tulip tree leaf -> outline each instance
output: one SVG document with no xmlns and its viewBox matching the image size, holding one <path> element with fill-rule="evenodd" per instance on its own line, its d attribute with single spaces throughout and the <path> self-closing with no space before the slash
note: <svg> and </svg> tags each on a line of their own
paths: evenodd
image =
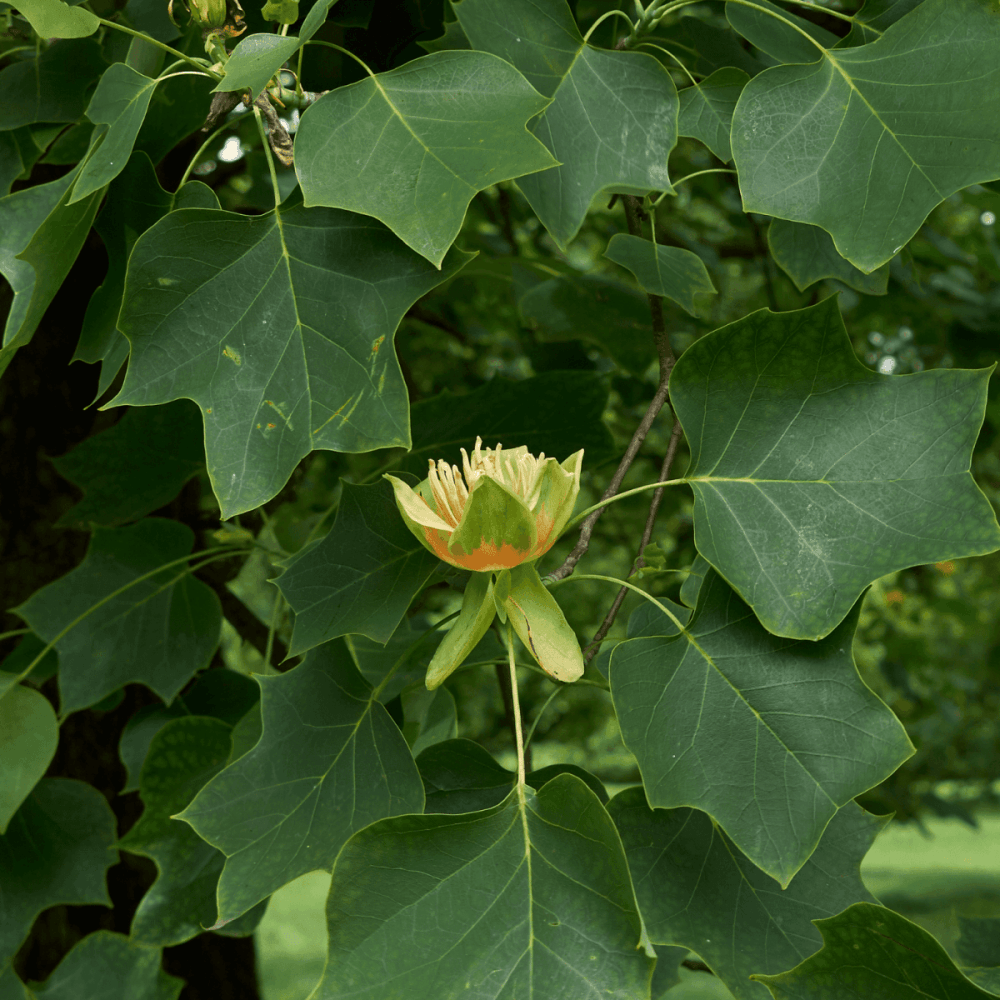
<svg viewBox="0 0 1000 1000">
<path fill-rule="evenodd" d="M 629 270 L 647 293 L 670 298 L 692 314 L 696 313 L 695 296 L 699 294 L 717 294 L 703 261 L 691 251 L 675 247 L 658 245 L 639 237 L 626 234 L 616 234 L 611 239 L 604 256 Z"/>
<path fill-rule="evenodd" d="M 775 881 L 747 860 L 705 813 L 692 809 L 650 809 L 641 787 L 620 792 L 607 807 L 622 837 L 640 907 L 649 935 L 659 951 L 660 944 L 680 945 L 697 953 L 738 1000 L 767 1000 L 766 990 L 748 979 L 753 972 L 782 972 L 820 949 L 823 939 L 811 921 L 833 915 L 857 901 L 877 902 L 862 884 L 860 862 L 889 818 L 872 816 L 851 802 L 833 817 L 814 853 L 783 891 Z"/>
<path fill-rule="evenodd" d="M 28 21 L 37 34 L 46 38 L 61 38 L 66 39 L 86 37 L 96 32 L 100 25 L 100 19 L 90 11 L 78 6 L 73 6 L 60 0 L 17 0 L 16 8 Z"/>
<path fill-rule="evenodd" d="M 59 123 L 79 121 L 83 116 L 93 85 L 107 67 L 99 43 L 90 39 L 68 39 L 57 42 L 41 52 L 36 59 L 13 63 L 0 72 L 0 131 L 7 131 L 38 122 Z"/>
<path fill-rule="evenodd" d="M 767 633 L 750 610 L 716 573 L 707 574 L 691 622 L 680 636 L 632 638 L 616 646 L 611 657 L 611 691 L 625 744 L 636 757 L 651 806 L 669 808 L 689 806 L 708 812 L 749 860 L 786 887 L 807 860 L 839 808 L 892 773 L 914 751 L 896 716 L 863 683 L 852 661 L 851 643 L 861 602 L 833 633 L 819 642 L 790 642 Z"/>
<path fill-rule="evenodd" d="M 221 606 L 213 590 L 189 574 L 187 562 L 180 562 L 192 549 L 194 533 L 180 522 L 150 518 L 124 528 L 94 530 L 85 560 L 71 572 L 36 592 L 16 610 L 42 639 L 54 642 L 60 660 L 59 679 L 61 713 L 65 714 L 94 704 L 131 681 L 144 684 L 169 703 L 196 672 L 207 666 L 218 645 L 221 625 Z M 140 581 L 141 577 L 168 563 L 175 564 Z"/>
<path fill-rule="evenodd" d="M 67 191 L 75 175 L 74 171 L 64 177 L 50 183 L 22 189 L 0 200 L 0 271 L 11 286 L 14 296 L 6 321 L 0 352 L 0 375 L 4 372 L 17 349 L 27 344 L 79 253 L 100 203 L 101 195 L 97 193 L 70 206 Z"/>
<path fill-rule="evenodd" d="M 747 73 L 737 67 L 725 67 L 717 70 L 704 80 L 679 92 L 678 131 L 680 135 L 696 138 L 702 142 L 721 160 L 728 163 L 732 158 L 730 139 L 733 114 L 740 95 L 750 78 Z"/>
<path fill-rule="evenodd" d="M 452 739 L 430 746 L 418 755 L 417 763 L 425 789 L 427 813 L 466 813 L 496 806 L 508 797 L 518 775 L 501 766 L 491 754 L 478 744 L 468 739 Z"/>
<path fill-rule="evenodd" d="M 470 449 L 479 435 L 490 448 L 500 443 L 507 447 L 525 446 L 536 456 L 542 453 L 562 460 L 584 448 L 587 466 L 606 459 L 614 451 L 609 432 L 601 419 L 607 404 L 607 387 L 599 376 L 584 371 L 556 371 L 515 382 L 498 377 L 465 394 L 455 395 L 446 390 L 416 404 L 412 408 L 413 442 L 411 451 L 402 458 L 400 468 L 425 477 L 429 459 L 458 463 L 461 459 L 460 448 Z"/>
<path fill-rule="evenodd" d="M 537 331 L 538 337 L 545 341 L 581 339 L 595 343 L 625 370 L 640 375 L 656 357 L 650 333 L 649 303 L 647 297 L 625 284 L 597 275 L 581 275 L 576 277 L 559 276 L 534 285 L 520 298 L 518 305 L 525 323 Z"/>
<path fill-rule="evenodd" d="M 990 1000 L 995 996 L 979 988 L 965 977 L 942 946 L 926 931 L 899 914 L 868 902 L 857 902 L 838 915 L 815 922 L 825 944 L 822 949 L 789 971 L 776 975 L 756 975 L 752 977 L 766 985 L 775 1000 L 854 1000 L 858 997 L 877 997 L 881 1000 Z"/>
<path fill-rule="evenodd" d="M 733 4 L 726 4 L 726 17 L 735 30 L 757 48 L 779 62 L 786 63 L 813 63 L 821 56 L 821 47 L 831 48 L 839 41 L 838 36 L 767 0 L 754 0 L 755 7 Z M 819 45 L 811 44 L 810 38 L 814 39 Z"/>
<path fill-rule="evenodd" d="M 540 4 L 533 0 L 463 0 L 454 10 L 473 47 L 505 58 L 553 101 L 531 128 L 560 164 L 552 169 L 520 178 L 517 183 L 538 217 L 562 250 L 577 233 L 595 196 L 615 192 L 642 196 L 651 190 L 672 191 L 666 161 L 677 140 L 677 92 L 667 69 L 646 53 L 598 50 L 585 43 L 565 0 Z"/>
<path fill-rule="evenodd" d="M 266 33 L 246 35 L 234 48 L 225 66 L 225 74 L 216 86 L 214 92 L 250 90 L 256 98 L 282 66 L 301 47 L 302 39 L 294 36 L 283 36 Z M 325 3 L 316 3 L 314 7 L 326 7 Z"/>
<path fill-rule="evenodd" d="M 189 181 L 175 193 L 166 192 L 159 184 L 152 161 L 146 152 L 138 151 L 132 155 L 126 168 L 110 185 L 107 198 L 94 227 L 100 236 L 108 255 L 108 269 L 103 282 L 94 292 L 88 305 L 76 350 L 72 359 L 92 363 L 101 362 L 101 370 L 97 397 L 103 395 L 128 358 L 129 342 L 116 328 L 125 286 L 127 260 L 138 237 L 169 211 L 182 208 L 220 208 L 213 190 L 201 181 Z"/>
<path fill-rule="evenodd" d="M 256 97 L 288 59 L 323 26 L 330 8 L 339 0 L 318 0 L 311 7 L 303 22 L 298 37 L 283 37 L 272 34 L 251 34 L 242 39 L 232 51 L 224 68 L 224 75 L 214 91 L 250 90 Z M 283 4 L 272 5 L 283 9 L 289 17 L 291 9 L 295 7 L 296 0 L 286 0 Z M 297 17 L 291 16 L 290 24 L 295 21 Z M 285 18 L 273 17 L 278 21 Z"/>
<path fill-rule="evenodd" d="M 129 776 L 120 793 L 138 790 L 140 774 L 154 737 L 169 721 L 185 716 L 208 716 L 234 726 L 259 703 L 259 689 L 256 683 L 247 676 L 225 668 L 217 668 L 204 671 L 185 694 L 179 696 L 168 706 L 160 704 L 143 707 L 131 717 L 124 727 L 119 743 L 119 756 Z"/>
<path fill-rule="evenodd" d="M 104 883 L 107 869 L 117 862 L 115 817 L 102 794 L 94 788 L 77 780 L 49 778 L 39 783 L 15 815 L 0 840 L 0 895 L 3 917 L 0 921 L 0 979 L 4 975 L 38 914 L 47 908 L 59 904 L 89 904 L 112 905 Z"/>
<path fill-rule="evenodd" d="M 345 212 L 304 208 L 295 201 L 261 217 L 198 209 L 171 212 L 140 237 L 131 254 L 119 327 L 129 339 L 132 352 L 124 385 L 111 404 L 149 405 L 184 397 L 196 400 L 204 417 L 208 471 L 225 520 L 271 499 L 284 485 L 298 461 L 316 447 L 353 453 L 410 444 L 407 392 L 391 340 L 401 317 L 414 301 L 460 268 L 469 256 L 453 250 L 440 271 L 398 242 L 379 222 Z"/>
<path fill-rule="evenodd" d="M 160 950 L 144 946 L 121 934 L 105 930 L 99 930 L 84 937 L 77 942 L 44 983 L 32 985 L 32 997 L 41 1000 L 75 1000 L 84 996 L 102 1000 L 177 1000 L 185 982 L 162 971 Z"/>
<path fill-rule="evenodd" d="M 328 905 L 329 956 L 325 973 L 314 994 L 316 1000 L 387 1000 L 391 997 L 427 1000 L 461 995 L 472 982 L 479 997 L 647 997 L 653 965 L 651 952 L 643 948 L 644 935 L 620 841 L 601 802 L 578 778 L 564 773 L 539 790 L 515 789 L 498 805 L 472 814 L 409 816 L 383 820 L 359 832 L 345 845 L 335 865 Z"/>
<path fill-rule="evenodd" d="M 773 67 L 756 76 L 742 92 L 733 120 L 732 144 L 745 210 L 818 226 L 830 232 L 839 254 L 867 273 L 887 262 L 916 232 L 930 211 L 952 193 L 971 184 L 1000 178 L 1000 135 L 995 126 L 994 110 L 1000 102 L 1000 63 L 993 57 L 1000 42 L 1000 20 L 987 0 L 926 0 L 866 46 L 816 51 L 819 62 Z"/>
<path fill-rule="evenodd" d="M 263 732 L 257 745 L 214 777 L 180 815 L 204 839 L 228 855 L 218 890 L 219 921 L 232 920 L 285 884 L 314 869 L 330 870 L 341 846 L 357 830 L 383 817 L 423 810 L 424 794 L 418 771 L 403 736 L 354 665 L 345 647 L 340 642 L 327 644 L 309 654 L 303 663 L 288 673 L 272 677 L 259 675 Z"/>
<path fill-rule="evenodd" d="M 840 47 L 860 45 L 878 38 L 887 28 L 925 0 L 864 0 L 862 8 L 853 15 L 853 24 L 851 30 L 839 44 Z"/>
<path fill-rule="evenodd" d="M 379 218 L 408 245 L 439 267 L 460 229 L 469 203 L 479 191 L 498 182 L 551 167 L 557 162 L 524 126 L 548 104 L 510 64 L 484 51 L 451 50 L 434 53 L 411 61 L 401 67 L 331 91 L 314 104 L 303 117 L 295 143 L 295 165 L 307 204 L 343 208 Z"/>
<path fill-rule="evenodd" d="M 45 773 L 55 753 L 59 737 L 59 729 L 54 710 L 46 697 L 31 687 L 17 685 L 0 696 L 0 731 L 3 735 L 0 745 L 0 774 L 4 775 L 0 787 L 0 834 L 5 833 L 12 817 Z"/>
<path fill-rule="evenodd" d="M 964 965 L 972 967 L 1000 967 L 1000 917 L 969 917 L 958 915 L 960 936 L 956 944 L 956 952 Z"/>
<path fill-rule="evenodd" d="M 872 372 L 857 359 L 838 312 L 835 296 L 811 308 L 778 314 L 759 310 L 698 340 L 679 360 L 671 379 L 671 398 L 693 452 L 687 478 L 695 493 L 694 525 L 697 549 L 746 600 L 769 631 L 790 637 L 816 639 L 830 633 L 873 579 L 905 567 L 991 552 L 1000 547 L 1000 530 L 990 505 L 969 474 L 971 454 L 983 417 L 989 370 L 933 370 L 901 378 Z"/>
<path fill-rule="evenodd" d="M 767 240 L 773 258 L 792 280 L 801 292 L 817 281 L 825 279 L 835 279 L 865 295 L 886 295 L 890 267 L 886 263 L 871 273 L 865 273 L 839 255 L 829 233 L 819 227 L 775 218 L 769 226 Z"/>
<path fill-rule="evenodd" d="M 183 485 L 204 467 L 204 456 L 201 421 L 196 407 L 185 399 L 159 406 L 130 408 L 120 421 L 107 430 L 85 440 L 65 455 L 52 460 L 59 473 L 84 490 L 85 497 L 61 517 L 58 524 L 115 526 L 139 519 L 163 506 L 175 497 Z"/>
<path fill-rule="evenodd" d="M 96 144 L 83 164 L 75 184 L 70 203 L 78 201 L 105 186 L 125 169 L 158 81 L 141 74 L 123 62 L 113 64 L 103 75 L 87 108 L 87 117 L 96 124 L 110 126 L 100 141 Z"/>
<path fill-rule="evenodd" d="M 416 594 L 423 588 L 439 561 L 408 530 L 395 504 L 392 487 L 384 479 L 368 487 L 344 483 L 337 519 L 331 531 L 318 543 L 289 558 L 281 575 L 275 582 L 296 614 L 289 652 L 292 656 L 347 633 L 357 633 L 383 643 L 389 640 Z"/>
<path fill-rule="evenodd" d="M 232 727 L 219 719 L 197 716 L 189 716 L 168 721 L 154 736 L 141 772 L 140 795 L 145 809 L 137 822 L 120 841 L 121 849 L 153 859 L 160 874 L 138 905 L 130 930 L 130 938 L 137 943 L 158 947 L 177 945 L 201 933 L 216 921 L 216 890 L 226 856 L 200 838 L 187 823 L 171 818 L 184 809 L 205 783 L 222 769 L 230 755 Z M 249 934 L 263 914 L 263 906 L 257 906 L 238 921 Z"/>
</svg>

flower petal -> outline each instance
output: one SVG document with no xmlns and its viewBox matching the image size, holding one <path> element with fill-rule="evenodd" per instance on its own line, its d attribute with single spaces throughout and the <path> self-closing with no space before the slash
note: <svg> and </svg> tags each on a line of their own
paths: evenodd
<svg viewBox="0 0 1000 1000">
<path fill-rule="evenodd" d="M 544 671 L 557 680 L 564 682 L 576 681 L 584 672 L 583 658 L 576 635 L 567 622 L 556 600 L 543 584 L 533 564 L 526 564 L 511 570 L 511 588 L 506 603 L 509 618 L 519 638 Z"/>
<path fill-rule="evenodd" d="M 428 505 L 426 501 L 411 487 L 401 480 L 391 475 L 386 474 L 383 478 L 389 480 L 393 487 L 397 505 L 409 526 L 411 522 L 450 533 L 452 529 L 450 525 Z M 411 530 L 420 538 L 423 534 L 415 531 L 411 524 Z"/>
<path fill-rule="evenodd" d="M 438 647 L 428 667 L 425 682 L 427 689 L 437 688 L 465 659 L 486 633 L 496 614 L 491 578 L 489 573 L 473 573 L 465 591 L 460 614 Z"/>
<path fill-rule="evenodd" d="M 560 464 L 554 459 L 546 459 L 538 483 L 539 497 L 534 507 L 538 540 L 536 558 L 541 556 L 551 548 L 570 519 L 579 493 L 583 451 L 580 450 Z"/>
<path fill-rule="evenodd" d="M 537 534 L 534 515 L 519 498 L 488 476 L 483 476 L 477 481 L 466 505 L 461 522 L 452 534 L 448 546 L 451 563 L 479 572 L 495 571 L 516 566 L 535 557 Z"/>
</svg>

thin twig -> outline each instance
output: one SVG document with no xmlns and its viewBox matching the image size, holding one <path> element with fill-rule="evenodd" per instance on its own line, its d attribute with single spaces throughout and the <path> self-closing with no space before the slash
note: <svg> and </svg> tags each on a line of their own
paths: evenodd
<svg viewBox="0 0 1000 1000">
<path fill-rule="evenodd" d="M 675 359 L 665 327 L 661 298 L 648 293 L 654 341 L 659 361 L 659 382 L 656 392 L 636 430 L 612 478 L 601 499 L 606 500 L 617 494 L 627 473 L 652 426 L 668 398 L 670 374 L 675 363 Z M 550 575 L 553 580 L 563 579 L 572 573 L 576 565 L 588 549 L 596 523 L 605 509 L 601 507 L 582 522 L 578 541 L 561 566 Z M 635 196 L 622 196 L 629 233 L 634 236 L 641 236 L 641 202 Z"/>
<path fill-rule="evenodd" d="M 622 587 L 591 642 L 584 651 L 585 662 L 590 663 L 613 624 L 620 608 L 628 592 L 628 588 Z M 646 564 L 642 554 L 650 542 L 655 521 L 665 488 L 661 487 L 654 492 L 642 537 L 638 549 L 629 577 L 633 575 Z M 680 442 L 681 428 L 680 422 L 676 418 L 660 474 L 660 481 L 667 479 Z"/>
</svg>

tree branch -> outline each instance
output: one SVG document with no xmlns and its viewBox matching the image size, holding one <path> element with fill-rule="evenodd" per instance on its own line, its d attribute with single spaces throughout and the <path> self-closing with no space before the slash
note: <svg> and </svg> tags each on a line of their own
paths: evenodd
<svg viewBox="0 0 1000 1000">
<path fill-rule="evenodd" d="M 601 625 L 592 640 L 584 651 L 584 658 L 587 663 L 593 658 L 614 622 L 618 612 L 628 592 L 628 588 L 621 588 Z M 654 492 L 646 522 L 636 558 L 628 575 L 632 576 L 646 564 L 642 554 L 650 542 L 655 521 L 665 488 L 661 487 Z M 680 423 L 676 418 L 660 474 L 660 482 L 667 479 L 679 444 L 681 429 Z"/>
<path fill-rule="evenodd" d="M 601 499 L 606 500 L 617 494 L 627 473 L 655 420 L 668 398 L 670 374 L 675 363 L 675 359 L 665 327 L 661 297 L 647 294 L 650 307 L 653 336 L 659 362 L 659 382 L 656 392 L 636 430 L 612 478 Z M 576 565 L 588 549 L 596 523 L 606 508 L 602 507 L 581 522 L 580 536 L 576 544 L 564 561 L 550 576 L 554 580 L 564 579 L 572 573 Z M 642 233 L 641 223 L 643 216 L 639 199 L 633 196 L 622 196 L 629 234 L 640 237 Z"/>
</svg>

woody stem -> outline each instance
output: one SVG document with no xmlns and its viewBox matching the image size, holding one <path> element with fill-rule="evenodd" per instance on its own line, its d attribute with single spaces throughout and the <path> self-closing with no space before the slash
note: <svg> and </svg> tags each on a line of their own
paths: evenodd
<svg viewBox="0 0 1000 1000">
<path fill-rule="evenodd" d="M 670 374 L 676 360 L 665 327 L 661 297 L 648 293 L 653 336 L 659 362 L 659 383 L 656 391 L 601 499 L 605 502 L 617 494 L 639 450 L 668 398 Z M 605 509 L 602 505 L 582 522 L 578 541 L 563 563 L 549 576 L 554 580 L 564 579 L 574 571 L 576 565 L 588 549 L 597 522 Z M 641 236 L 641 201 L 633 196 L 622 196 L 629 233 L 634 236 Z"/>
</svg>

